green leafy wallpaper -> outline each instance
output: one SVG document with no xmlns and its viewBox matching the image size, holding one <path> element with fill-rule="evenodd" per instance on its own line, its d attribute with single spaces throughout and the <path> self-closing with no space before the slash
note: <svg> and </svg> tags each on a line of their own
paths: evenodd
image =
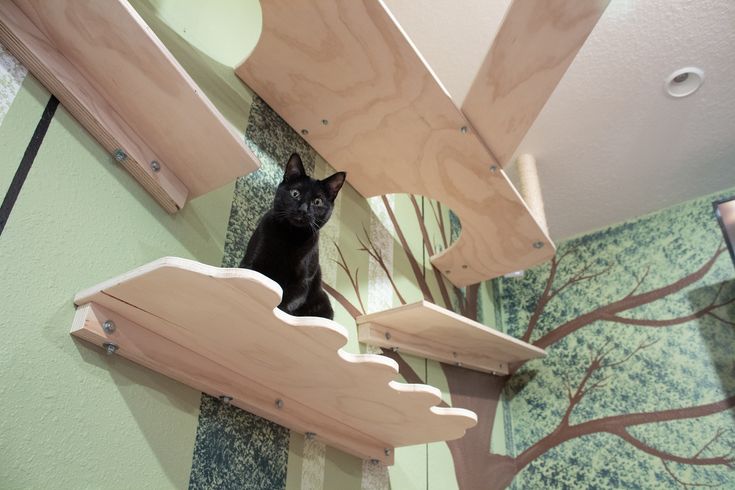
<svg viewBox="0 0 735 490">
<path fill-rule="evenodd" d="M 509 333 L 547 349 L 548 357 L 521 365 L 503 387 L 512 418 L 511 465 L 494 477 L 498 483 L 487 488 L 500 488 L 514 478 L 513 488 L 735 488 L 735 473 L 732 469 L 735 434 L 732 408 L 735 404 L 735 280 L 735 271 L 711 208 L 714 197 L 700 199 L 624 224 L 562 243 L 553 262 L 528 272 L 520 279 L 498 279 L 503 322 Z"/>
</svg>

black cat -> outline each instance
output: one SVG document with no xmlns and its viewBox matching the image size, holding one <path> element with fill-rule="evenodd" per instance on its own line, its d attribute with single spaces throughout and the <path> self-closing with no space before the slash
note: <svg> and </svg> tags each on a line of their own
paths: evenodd
<svg viewBox="0 0 735 490">
<path fill-rule="evenodd" d="M 278 308 L 294 316 L 317 316 L 332 319 L 334 314 L 327 295 L 322 288 L 318 246 L 319 231 L 330 218 L 336 197 L 345 180 L 346 172 L 338 172 L 323 180 L 315 180 L 306 175 L 300 156 L 294 152 L 287 162 L 283 179 L 277 189 L 272 208 L 264 214 L 250 240 L 240 267 L 256 270 L 277 282 L 283 288 L 283 298 Z"/>
</svg>

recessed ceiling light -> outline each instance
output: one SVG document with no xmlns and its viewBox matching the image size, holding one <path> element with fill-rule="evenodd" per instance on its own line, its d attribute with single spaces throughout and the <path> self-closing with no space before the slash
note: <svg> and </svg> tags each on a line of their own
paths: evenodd
<svg viewBox="0 0 735 490">
<path fill-rule="evenodd" d="M 701 69 L 694 67 L 687 67 L 675 71 L 667 77 L 665 84 L 665 90 L 670 96 L 678 98 L 688 96 L 695 92 L 702 84 L 704 80 L 704 73 Z"/>
</svg>

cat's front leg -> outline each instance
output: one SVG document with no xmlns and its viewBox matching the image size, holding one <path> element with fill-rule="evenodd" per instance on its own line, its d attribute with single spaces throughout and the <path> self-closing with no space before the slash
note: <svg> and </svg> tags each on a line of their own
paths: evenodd
<svg viewBox="0 0 735 490">
<path fill-rule="evenodd" d="M 281 310 L 292 315 L 296 315 L 296 312 L 304 305 L 306 298 L 302 287 L 290 287 L 284 288 L 283 293 L 282 300 L 278 307 Z"/>
</svg>

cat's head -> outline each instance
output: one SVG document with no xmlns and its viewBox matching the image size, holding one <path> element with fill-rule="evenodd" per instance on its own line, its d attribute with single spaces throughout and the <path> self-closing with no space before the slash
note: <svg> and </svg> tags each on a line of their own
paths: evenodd
<svg viewBox="0 0 735 490">
<path fill-rule="evenodd" d="M 292 226 L 316 231 L 326 224 L 331 215 L 336 197 L 346 178 L 346 172 L 338 172 L 322 180 L 313 179 L 307 175 L 299 155 L 294 152 L 289 159 L 285 167 L 284 177 L 277 189 L 274 201 L 274 211 L 276 218 L 286 221 Z"/>
</svg>

